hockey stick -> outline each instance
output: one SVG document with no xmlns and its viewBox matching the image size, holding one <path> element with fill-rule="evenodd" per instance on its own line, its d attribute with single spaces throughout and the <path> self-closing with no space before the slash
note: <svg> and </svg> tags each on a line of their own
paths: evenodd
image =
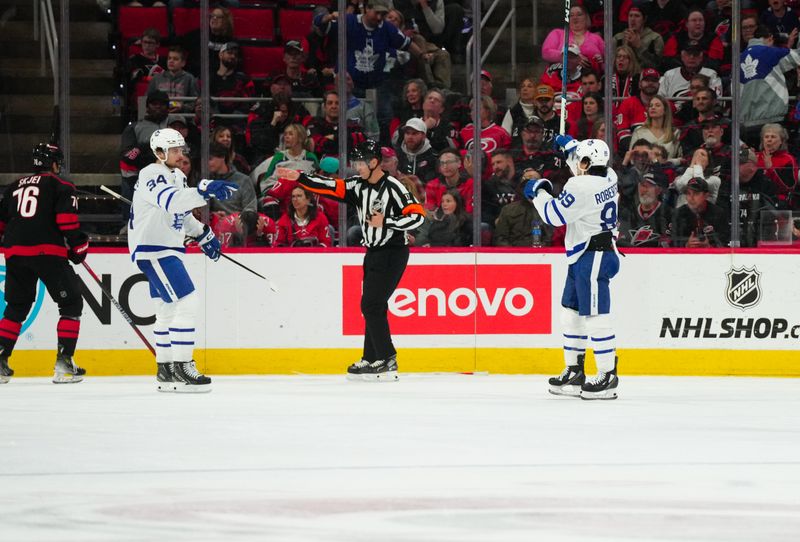
<svg viewBox="0 0 800 542">
<path fill-rule="evenodd" d="M 560 134 L 565 136 L 566 123 L 567 89 L 568 69 L 567 65 L 568 61 L 569 33 L 569 19 L 571 7 L 570 0 L 565 0 L 564 42 L 562 62 L 562 80 L 561 99 L 560 122 Z"/>
<path fill-rule="evenodd" d="M 231 262 L 251 273 L 266 281 L 270 289 L 274 292 L 278 291 L 276 286 L 270 279 L 248 267 L 224 253 L 220 252 L 221 256 Z M 101 184 L 100 189 L 118 199 L 132 206 L 132 202 L 126 198 Z"/>
<path fill-rule="evenodd" d="M 138 328 L 130 316 L 113 296 L 103 285 L 99 278 L 88 264 L 84 260 L 82 263 L 83 266 L 95 281 L 103 293 L 115 306 L 142 341 L 150 352 L 155 356 L 156 354 L 154 348 Z"/>
</svg>

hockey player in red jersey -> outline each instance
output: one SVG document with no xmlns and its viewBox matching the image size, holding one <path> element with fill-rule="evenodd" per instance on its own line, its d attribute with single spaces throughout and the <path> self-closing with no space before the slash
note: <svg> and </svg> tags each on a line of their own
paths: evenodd
<svg viewBox="0 0 800 542">
<path fill-rule="evenodd" d="M 51 298 L 58 304 L 60 316 L 57 326 L 57 350 L 53 383 L 76 383 L 82 381 L 86 371 L 74 364 L 73 358 L 78 338 L 83 305 L 78 278 L 67 260 L 79 265 L 86 257 L 89 245 L 87 235 L 80 230 L 75 185 L 59 177 L 63 155 L 58 145 L 41 143 L 35 147 L 33 153 L 34 174 L 19 179 L 7 187 L 0 201 L 0 232 L 2 236 L 6 263 L 5 292 L 6 309 L 0 324 L 0 383 L 7 383 L 13 374 L 8 362 L 28 314 L 35 300 L 37 280 L 42 280 Z"/>
</svg>

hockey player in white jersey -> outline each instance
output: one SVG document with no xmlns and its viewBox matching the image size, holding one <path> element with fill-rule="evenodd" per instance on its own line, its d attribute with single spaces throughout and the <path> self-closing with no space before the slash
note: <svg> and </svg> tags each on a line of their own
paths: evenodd
<svg viewBox="0 0 800 542">
<path fill-rule="evenodd" d="M 619 258 L 616 250 L 618 203 L 617 176 L 608 166 L 610 151 L 605 142 L 596 138 L 579 142 L 567 136 L 558 136 L 557 140 L 567 155 L 567 162 L 574 176 L 570 178 L 557 199 L 547 192 L 553 188 L 548 179 L 528 180 L 524 192 L 547 223 L 555 227 L 566 225 L 565 247 L 569 267 L 561 303 L 561 323 L 563 327 L 565 368 L 560 376 L 549 379 L 550 392 L 559 395 L 579 396 L 584 399 L 616 399 L 618 386 L 616 344 L 610 313 L 611 306 L 609 282 L 619 271 Z M 593 349 L 598 370 L 596 377 L 587 379 L 584 372 L 585 351 L 588 345 Z"/>
<path fill-rule="evenodd" d="M 141 170 L 135 188 L 128 227 L 128 244 L 132 259 L 149 280 L 151 297 L 156 301 L 156 321 L 154 326 L 158 391 L 203 392 L 210 391 L 211 379 L 199 373 L 193 360 L 196 314 L 198 310 L 197 293 L 183 262 L 185 235 L 195 239 L 204 253 L 215 262 L 221 256 L 220 244 L 210 229 L 192 216 L 191 210 L 204 206 L 211 197 L 223 200 L 230 198 L 236 190 L 237 184 L 215 180 L 202 180 L 197 188 L 186 187 L 185 176 L 176 166 L 184 151 L 185 142 L 180 133 L 172 129 L 160 129 L 151 134 L 150 144 L 157 161 Z"/>
</svg>

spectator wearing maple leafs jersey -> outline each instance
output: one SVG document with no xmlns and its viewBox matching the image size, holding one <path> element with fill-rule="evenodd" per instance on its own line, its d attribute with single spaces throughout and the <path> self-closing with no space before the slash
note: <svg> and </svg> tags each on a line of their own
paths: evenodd
<svg viewBox="0 0 800 542">
<path fill-rule="evenodd" d="M 319 246 L 328 247 L 332 246 L 328 219 L 324 213 L 320 212 L 316 203 L 316 197 L 309 191 L 298 185 L 291 192 L 291 207 L 288 212 L 280 217 L 277 224 L 278 233 L 276 246 L 301 247 L 308 247 Z"/>
<path fill-rule="evenodd" d="M 800 66 L 800 51 L 772 46 L 774 42 L 771 32 L 763 26 L 757 29 L 747 48 L 740 55 L 740 79 L 741 83 L 740 120 L 742 124 L 742 138 L 750 147 L 759 147 L 761 127 L 768 123 L 779 123 L 783 121 L 788 111 L 788 94 L 785 73 Z"/>
</svg>

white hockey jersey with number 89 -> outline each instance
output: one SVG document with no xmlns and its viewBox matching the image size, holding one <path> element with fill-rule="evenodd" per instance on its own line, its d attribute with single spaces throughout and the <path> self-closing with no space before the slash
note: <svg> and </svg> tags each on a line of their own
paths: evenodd
<svg viewBox="0 0 800 542">
<path fill-rule="evenodd" d="M 187 188 L 185 184 L 185 175 L 179 170 L 172 170 L 162 164 L 152 164 L 141 170 L 135 188 L 128 226 L 128 244 L 132 260 L 158 258 L 167 255 L 174 255 L 184 252 L 184 239 L 187 234 L 194 238 L 203 232 L 203 224 L 194 218 L 191 213 L 193 209 L 204 206 L 206 202 L 196 188 Z"/>
<path fill-rule="evenodd" d="M 607 177 L 588 175 L 573 176 L 569 179 L 558 198 L 554 198 L 544 190 L 539 190 L 533 202 L 537 210 L 547 223 L 554 226 L 566 225 L 565 247 L 568 263 L 572 264 L 583 254 L 591 237 L 600 233 L 610 231 L 615 242 L 617 237 L 618 207 L 617 177 L 614 171 L 609 168 Z"/>
</svg>

